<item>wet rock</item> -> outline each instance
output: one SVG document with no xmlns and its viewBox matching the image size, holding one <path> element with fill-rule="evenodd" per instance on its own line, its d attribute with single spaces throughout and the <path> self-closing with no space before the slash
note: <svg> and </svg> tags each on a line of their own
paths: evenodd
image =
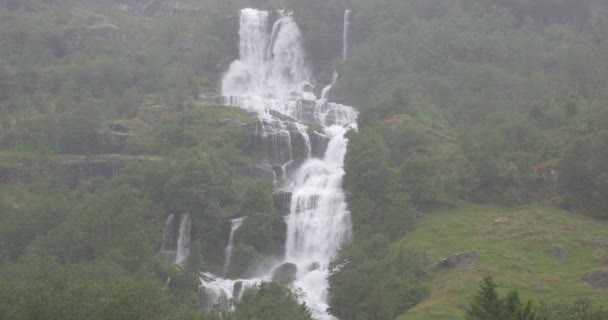
<svg viewBox="0 0 608 320">
<path fill-rule="evenodd" d="M 287 224 L 284 219 L 277 219 L 273 224 L 273 230 L 274 230 L 272 238 L 272 254 L 278 257 L 284 257 L 286 249 L 287 233 Z"/>
<path fill-rule="evenodd" d="M 551 247 L 547 250 L 547 252 L 548 254 L 561 261 L 565 261 L 566 259 L 566 248 L 560 245 L 555 245 Z"/>
<path fill-rule="evenodd" d="M 286 283 L 290 283 L 294 281 L 295 281 L 297 272 L 297 267 L 295 264 L 291 263 L 285 263 L 280 266 L 274 269 L 272 273 L 272 279 L 279 282 Z"/>
<path fill-rule="evenodd" d="M 274 202 L 275 207 L 282 211 L 286 213 L 290 211 L 291 201 L 292 197 L 292 193 L 291 192 L 283 191 L 279 191 L 281 190 L 277 191 L 273 194 Z"/>
<path fill-rule="evenodd" d="M 307 266 L 308 273 L 309 272 L 315 271 L 320 269 L 320 263 L 318 262 L 314 262 Z"/>
<path fill-rule="evenodd" d="M 310 134 L 311 146 L 311 155 L 314 157 L 318 158 L 322 158 L 324 155 L 324 153 L 328 146 L 330 138 L 324 134 L 320 133 L 316 131 L 312 131 Z"/>
<path fill-rule="evenodd" d="M 236 281 L 233 288 L 233 297 L 239 297 L 243 289 L 243 282 L 241 281 Z"/>
<path fill-rule="evenodd" d="M 466 252 L 453 254 L 445 258 L 439 262 L 438 267 L 444 269 L 450 269 L 462 266 L 466 267 L 475 265 L 478 261 L 478 256 L 475 250 L 474 251 Z"/>
<path fill-rule="evenodd" d="M 592 287 L 598 289 L 608 289 L 608 270 L 596 270 L 588 274 L 583 277 L 583 280 Z"/>
</svg>

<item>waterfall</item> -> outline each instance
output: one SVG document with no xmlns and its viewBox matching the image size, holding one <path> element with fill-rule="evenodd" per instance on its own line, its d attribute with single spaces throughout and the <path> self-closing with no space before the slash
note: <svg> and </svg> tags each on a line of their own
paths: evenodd
<svg viewBox="0 0 608 320">
<path fill-rule="evenodd" d="M 315 96 L 311 69 L 308 65 L 302 43 L 302 35 L 291 13 L 279 11 L 279 19 L 271 25 L 269 12 L 252 9 L 243 9 L 240 15 L 240 58 L 231 64 L 222 81 L 223 101 L 227 104 L 254 112 L 259 115 L 259 123 L 256 129 L 256 148 L 261 155 L 257 158 L 262 167 L 280 168 L 280 177 L 275 174 L 277 186 L 292 194 L 289 214 L 286 218 L 287 232 L 285 259 L 255 279 L 239 280 L 224 279 L 210 274 L 201 275 L 200 293 L 207 307 L 220 303 L 232 304 L 246 287 L 271 279 L 273 270 L 286 263 L 294 264 L 298 269 L 294 286 L 300 298 L 310 309 L 315 319 L 322 320 L 335 319 L 327 313 L 327 296 L 329 264 L 339 249 L 351 237 L 351 220 L 342 186 L 344 160 L 348 142 L 345 134 L 356 127 L 357 112 L 351 107 L 328 101 L 329 92 L 338 78 L 337 72 L 331 84 L 324 88 L 321 97 Z M 348 28 L 350 11 L 345 12 L 343 57 L 347 55 Z"/>
<path fill-rule="evenodd" d="M 171 213 L 168 217 L 165 223 L 163 237 L 163 243 L 161 251 L 163 255 L 169 262 L 173 263 L 175 260 L 176 250 L 177 246 L 175 232 L 175 215 Z"/>
<path fill-rule="evenodd" d="M 226 248 L 225 247 L 225 252 L 224 275 L 228 274 L 228 270 L 230 265 L 234 243 L 234 236 L 236 232 L 242 225 L 245 218 L 241 218 L 237 219 L 231 220 L 231 229 L 229 238 L 229 242 Z"/>
<path fill-rule="evenodd" d="M 190 251 L 191 225 L 191 218 L 190 214 L 182 214 L 180 220 L 178 237 L 177 242 L 177 250 L 174 264 L 182 264 L 186 259 L 189 255 Z"/>
<path fill-rule="evenodd" d="M 169 262 L 176 264 L 182 264 L 184 260 L 188 257 L 190 251 L 191 225 L 191 218 L 190 214 L 184 214 L 177 216 L 174 214 L 170 214 L 167 219 L 164 226 L 163 243 L 161 252 Z"/>
<path fill-rule="evenodd" d="M 342 58 L 344 62 L 347 59 L 349 47 L 350 21 L 351 14 L 351 10 L 346 10 L 344 16 L 343 38 L 343 51 Z"/>
</svg>

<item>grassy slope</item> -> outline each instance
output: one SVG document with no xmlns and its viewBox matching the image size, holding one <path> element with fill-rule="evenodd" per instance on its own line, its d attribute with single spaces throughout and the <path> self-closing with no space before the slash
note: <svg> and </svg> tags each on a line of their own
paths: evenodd
<svg viewBox="0 0 608 320">
<path fill-rule="evenodd" d="M 416 231 L 404 238 L 399 245 L 413 248 L 427 256 L 430 270 L 428 283 L 431 289 L 430 297 L 404 315 L 400 316 L 398 320 L 435 319 L 464 319 L 463 308 L 475 292 L 482 277 L 491 273 L 504 291 L 517 288 L 524 299 L 544 299 L 549 302 L 572 301 L 582 297 L 588 297 L 604 305 L 608 304 L 608 291 L 592 289 L 581 280 L 582 276 L 589 271 L 602 267 L 608 244 L 608 223 L 573 215 L 556 209 L 539 206 L 534 206 L 508 209 L 494 206 L 477 206 L 469 205 L 458 209 L 436 212 L 421 221 Z M 470 268 L 460 268 L 444 271 L 438 270 L 434 267 L 439 260 L 451 254 L 475 249 L 481 258 L 477 266 Z M 565 261 L 560 261 L 546 252 L 554 245 L 561 245 L 566 248 L 567 256 Z"/>
</svg>

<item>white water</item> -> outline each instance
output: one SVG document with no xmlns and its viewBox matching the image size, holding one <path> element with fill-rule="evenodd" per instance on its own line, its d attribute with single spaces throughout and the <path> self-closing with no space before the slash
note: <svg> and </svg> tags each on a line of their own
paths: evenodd
<svg viewBox="0 0 608 320">
<path fill-rule="evenodd" d="M 232 253 L 234 246 L 234 236 L 236 232 L 242 225 L 245 218 L 241 218 L 237 219 L 231 220 L 231 230 L 229 238 L 229 242 L 226 248 L 225 247 L 225 252 L 224 275 L 228 274 L 228 270 L 231 262 Z"/>
<path fill-rule="evenodd" d="M 177 242 L 177 251 L 175 260 L 175 264 L 182 264 L 186 259 L 189 255 L 190 251 L 191 225 L 191 217 L 189 213 L 187 214 L 182 214 L 180 221 L 178 237 Z"/>
<path fill-rule="evenodd" d="M 344 136 L 349 129 L 356 129 L 357 113 L 353 108 L 339 104 L 328 102 L 328 94 L 338 77 L 337 72 L 331 84 L 324 88 L 320 97 L 316 97 L 308 88 L 313 86 L 312 72 L 307 63 L 302 44 L 302 35 L 291 13 L 280 12 L 281 16 L 271 27 L 268 12 L 251 9 L 243 9 L 240 18 L 240 59 L 232 63 L 223 80 L 222 87 L 225 103 L 256 112 L 260 118 L 256 133 L 257 148 L 269 153 L 264 160 L 268 166 L 277 166 L 282 168 L 281 182 L 285 191 L 293 193 L 290 212 L 286 219 L 287 231 L 285 259 L 275 267 L 287 262 L 295 264 L 298 268 L 295 284 L 301 298 L 311 310 L 316 320 L 335 319 L 327 313 L 327 280 L 329 263 L 343 244 L 350 239 L 351 227 L 350 215 L 342 188 L 343 167 L 348 141 Z M 235 290 L 235 286 L 249 287 L 271 278 L 272 268 L 254 279 L 242 280 L 227 280 L 206 273 L 202 276 L 200 289 L 207 306 L 238 300 L 242 290 Z M 309 128 L 311 124 L 322 128 L 322 133 L 317 133 L 328 143 L 321 155 L 313 157 Z M 296 162 L 293 151 L 295 141 L 303 141 L 306 153 L 301 162 Z M 287 174 L 287 167 L 294 163 L 300 163 L 291 174 Z M 346 34 L 350 14 L 346 12 L 344 25 Z M 345 33 L 343 57 L 347 54 L 347 37 Z M 276 117 L 277 112 L 284 117 Z"/>
<path fill-rule="evenodd" d="M 191 225 L 191 218 L 190 214 L 184 214 L 177 216 L 175 214 L 171 214 L 167 219 L 164 226 L 163 243 L 161 251 L 171 263 L 178 264 L 182 264 L 188 256 L 190 251 Z M 179 222 L 179 226 L 175 224 Z"/>
<path fill-rule="evenodd" d="M 344 16 L 343 37 L 343 53 L 342 58 L 344 62 L 347 59 L 349 50 L 350 20 L 351 14 L 351 10 L 346 10 Z"/>
</svg>

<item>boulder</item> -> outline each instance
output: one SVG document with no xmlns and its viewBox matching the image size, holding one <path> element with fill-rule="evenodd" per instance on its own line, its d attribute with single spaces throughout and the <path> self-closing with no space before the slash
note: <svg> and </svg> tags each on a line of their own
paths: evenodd
<svg viewBox="0 0 608 320">
<path fill-rule="evenodd" d="M 548 254 L 561 261 L 565 261 L 566 259 L 566 250 L 564 246 L 559 245 L 555 245 L 551 247 L 547 250 L 547 252 Z"/>
<path fill-rule="evenodd" d="M 453 254 L 443 259 L 439 262 L 438 267 L 444 269 L 450 269 L 462 266 L 467 267 L 475 265 L 478 261 L 478 256 L 475 250 L 474 251 L 466 252 Z"/>
<path fill-rule="evenodd" d="M 272 279 L 275 281 L 285 283 L 290 283 L 294 281 L 295 281 L 297 272 L 297 267 L 295 264 L 291 263 L 285 263 L 280 266 L 274 269 L 272 273 Z"/>
<path fill-rule="evenodd" d="M 128 138 L 132 136 L 131 131 L 127 124 L 123 121 L 116 120 L 118 121 L 113 121 L 108 124 L 109 128 L 110 128 L 110 132 L 115 139 L 119 142 L 125 142 Z"/>
<path fill-rule="evenodd" d="M 583 280 L 592 287 L 598 289 L 608 289 L 608 270 L 596 270 L 590 273 L 589 273 L 583 277 Z"/>
<path fill-rule="evenodd" d="M 233 292 L 233 297 L 240 297 L 240 295 L 243 289 L 243 283 L 242 281 L 238 281 L 234 283 Z"/>
<path fill-rule="evenodd" d="M 130 129 L 127 124 L 123 121 L 119 120 L 114 120 L 116 121 L 112 121 L 108 124 L 111 131 L 118 133 L 127 134 L 130 132 Z"/>
<path fill-rule="evenodd" d="M 23 182 L 27 182 L 29 180 L 23 173 L 19 168 L 0 168 L 0 184 L 14 184 Z"/>
<path fill-rule="evenodd" d="M 291 205 L 292 194 L 291 192 L 283 191 L 279 190 L 279 191 L 274 192 L 273 196 L 274 200 L 274 203 L 275 207 L 285 213 L 289 213 Z"/>
<path fill-rule="evenodd" d="M 309 272 L 315 271 L 320 269 L 320 263 L 318 262 L 314 262 L 307 266 L 308 273 Z"/>
</svg>

